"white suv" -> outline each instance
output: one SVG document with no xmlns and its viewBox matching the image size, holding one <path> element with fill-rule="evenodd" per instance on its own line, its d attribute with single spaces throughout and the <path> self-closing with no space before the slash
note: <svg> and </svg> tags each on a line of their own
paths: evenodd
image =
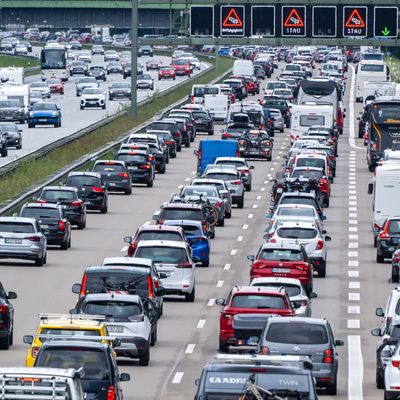
<svg viewBox="0 0 400 400">
<path fill-rule="evenodd" d="M 103 109 L 107 108 L 106 107 L 106 101 L 105 96 L 101 89 L 99 88 L 85 88 L 82 93 L 80 101 L 80 108 L 81 110 L 87 107 L 100 107 Z"/>
<path fill-rule="evenodd" d="M 381 327 L 382 332 L 386 331 L 388 327 L 389 327 L 391 323 L 393 318 L 400 315 L 400 286 L 399 286 L 392 290 L 388 298 L 386 306 L 384 310 L 380 307 L 376 309 L 376 316 L 385 318 L 382 322 L 382 329 Z"/>
</svg>

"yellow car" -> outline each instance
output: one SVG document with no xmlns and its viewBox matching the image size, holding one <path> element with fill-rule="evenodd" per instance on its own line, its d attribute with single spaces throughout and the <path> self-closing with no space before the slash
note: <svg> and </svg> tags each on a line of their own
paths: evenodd
<svg viewBox="0 0 400 400">
<path fill-rule="evenodd" d="M 35 359 L 41 346 L 44 341 L 54 339 L 41 337 L 41 335 L 58 336 L 67 338 L 73 336 L 79 337 L 84 336 L 100 336 L 104 338 L 100 340 L 104 343 L 112 344 L 110 340 L 103 337 L 109 336 L 107 329 L 104 323 L 104 317 L 100 316 L 64 314 L 39 314 L 40 323 L 35 336 L 28 335 L 24 336 L 24 342 L 31 345 L 27 353 L 26 362 L 26 367 L 34 367 Z"/>
</svg>

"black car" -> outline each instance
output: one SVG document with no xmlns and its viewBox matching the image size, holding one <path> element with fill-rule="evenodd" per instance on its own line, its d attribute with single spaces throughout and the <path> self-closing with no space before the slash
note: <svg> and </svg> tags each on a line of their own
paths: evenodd
<svg viewBox="0 0 400 400">
<path fill-rule="evenodd" d="M 209 136 L 214 134 L 214 124 L 213 120 L 208 112 L 209 111 L 193 111 L 192 113 L 194 117 L 195 121 L 196 131 L 203 132 L 207 132 Z"/>
<path fill-rule="evenodd" d="M 115 82 L 114 84 L 113 82 L 109 88 L 109 100 L 111 101 L 117 98 L 119 99 L 123 98 L 130 99 L 131 97 L 131 88 L 129 83 L 121 82 Z"/>
<path fill-rule="evenodd" d="M 109 393 L 113 393 L 113 400 L 123 400 L 123 394 L 120 382 L 130 380 L 129 374 L 119 374 L 119 372 L 113 350 L 108 344 L 90 340 L 52 340 L 43 343 L 37 355 L 34 367 L 55 368 L 73 368 L 77 370 L 82 370 L 81 379 L 82 388 L 85 394 L 85 398 L 89 400 L 106 400 L 110 398 Z"/>
<path fill-rule="evenodd" d="M 106 76 L 106 72 L 103 66 L 101 65 L 92 65 L 89 69 L 87 75 L 95 77 L 97 80 L 101 80 L 106 81 L 107 77 Z"/>
<path fill-rule="evenodd" d="M 65 215 L 64 209 L 61 205 L 48 203 L 27 203 L 22 208 L 20 212 L 20 217 L 34 218 L 37 220 L 45 236 L 46 236 L 48 245 L 60 245 L 62 250 L 66 250 L 71 247 L 71 224 Z"/>
<path fill-rule="evenodd" d="M 22 147 L 22 134 L 21 136 L 22 131 L 23 130 L 19 129 L 17 125 L 13 123 L 9 123 L 7 124 L 0 124 L 0 135 L 4 137 L 6 140 L 7 147 L 14 147 L 17 149 L 21 149 Z"/>
<path fill-rule="evenodd" d="M 178 124 L 174 121 L 169 119 L 167 120 L 162 120 L 154 121 L 150 124 L 149 129 L 150 130 L 164 130 L 170 131 L 176 143 L 176 149 L 179 153 L 180 152 L 182 147 L 182 135 L 179 129 Z"/>
<path fill-rule="evenodd" d="M 144 55 L 148 56 L 153 57 L 153 51 L 151 47 L 152 46 L 140 46 L 138 50 L 138 57 L 140 57 Z"/>
<path fill-rule="evenodd" d="M 166 118 L 173 118 L 171 119 L 179 118 L 183 118 L 185 119 L 185 123 L 187 127 L 189 136 L 190 138 L 190 142 L 194 142 L 196 135 L 197 129 L 194 116 L 193 117 L 193 113 L 191 110 L 181 109 L 173 109 L 168 113 L 168 117 Z"/>
<path fill-rule="evenodd" d="M 107 213 L 108 209 L 108 191 L 106 186 L 104 183 L 100 174 L 95 172 L 70 172 L 65 182 L 65 186 L 75 187 L 77 188 L 79 197 L 84 201 L 85 205 L 88 210 L 99 210 L 103 214 Z"/>
<path fill-rule="evenodd" d="M 116 156 L 116 160 L 124 161 L 127 168 L 130 174 L 133 183 L 143 183 L 147 185 L 147 187 L 152 187 L 154 182 L 154 176 L 155 172 L 153 163 L 150 161 L 146 152 L 139 150 L 120 150 Z"/>
<path fill-rule="evenodd" d="M 238 138 L 240 154 L 241 157 L 256 158 L 263 158 L 271 162 L 272 156 L 273 144 L 273 140 L 266 131 L 258 130 L 251 130 L 245 132 Z"/>
<path fill-rule="evenodd" d="M 280 99 L 272 97 L 264 97 L 263 106 L 264 108 L 273 109 L 279 109 L 281 112 L 284 119 L 286 128 L 290 128 L 290 119 L 291 117 L 290 108 L 287 101 L 283 99 Z"/>
<path fill-rule="evenodd" d="M 191 137 L 191 136 L 188 125 L 188 118 L 183 116 L 184 117 L 178 117 L 174 116 L 168 118 L 172 120 L 176 123 L 179 130 L 181 134 L 183 145 L 184 143 L 185 147 L 190 147 Z"/>
<path fill-rule="evenodd" d="M 92 171 L 100 174 L 108 190 L 113 191 L 121 191 L 128 195 L 132 195 L 132 182 L 130 174 L 125 164 L 125 162 L 116 160 L 97 160 L 93 166 Z"/>
<path fill-rule="evenodd" d="M 107 72 L 107 76 L 108 75 L 112 73 L 122 73 L 123 71 L 123 69 L 120 63 L 116 61 L 112 61 L 108 63 L 106 67 Z"/>
<path fill-rule="evenodd" d="M 0 100 L 0 121 L 17 121 L 22 124 L 24 123 L 26 118 L 24 106 L 21 104 L 20 100 L 14 99 L 10 99 L 6 100 Z"/>
<path fill-rule="evenodd" d="M 0 283 L 0 340 L 0 349 L 5 350 L 9 349 L 10 346 L 13 345 L 13 339 L 14 317 L 14 306 L 8 301 L 17 298 L 17 294 L 11 291 L 7 293 L 4 288 L 1 282 Z"/>
<path fill-rule="evenodd" d="M 126 78 L 131 76 L 131 63 L 127 63 L 123 69 L 122 75 L 123 73 L 123 78 L 126 79 Z"/>
<path fill-rule="evenodd" d="M 72 61 L 70 65 L 70 76 L 77 75 L 87 75 L 87 71 L 88 72 L 87 66 L 84 62 L 80 61 Z"/>
<path fill-rule="evenodd" d="M 146 133 L 157 136 L 160 138 L 162 138 L 167 147 L 169 157 L 172 158 L 176 158 L 176 143 L 170 131 L 166 130 L 155 130 L 149 129 Z"/>
<path fill-rule="evenodd" d="M 64 208 L 65 215 L 72 225 L 77 225 L 78 229 L 84 229 L 86 226 L 86 207 L 82 199 L 79 198 L 78 191 L 76 187 L 62 186 L 47 186 L 42 189 L 40 196 L 35 200 L 39 203 L 48 203 L 61 204 Z"/>
</svg>

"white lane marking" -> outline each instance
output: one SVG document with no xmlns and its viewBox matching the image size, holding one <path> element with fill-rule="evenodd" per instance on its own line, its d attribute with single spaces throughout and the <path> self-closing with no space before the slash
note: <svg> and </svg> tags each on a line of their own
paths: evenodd
<svg viewBox="0 0 400 400">
<path fill-rule="evenodd" d="M 185 353 L 188 354 L 192 354 L 194 351 L 196 345 L 194 344 L 188 344 L 185 350 Z"/>
<path fill-rule="evenodd" d="M 182 189 L 184 185 L 180 185 L 179 184 L 178 189 Z"/>
<path fill-rule="evenodd" d="M 244 241 L 243 240 L 243 236 L 241 235 L 240 235 L 237 237 L 237 241 L 240 242 Z"/>
<path fill-rule="evenodd" d="M 348 187 L 350 189 L 356 189 L 356 185 L 352 184 L 349 184 Z"/>
<path fill-rule="evenodd" d="M 349 242 L 348 247 L 349 248 L 354 248 L 352 249 L 357 248 L 358 248 L 358 242 Z"/>
<path fill-rule="evenodd" d="M 224 270 L 230 270 L 231 266 L 230 262 L 229 264 L 228 262 L 226 265 L 225 263 Z"/>
<path fill-rule="evenodd" d="M 349 301 L 360 301 L 360 293 L 349 292 L 348 297 Z"/>
<path fill-rule="evenodd" d="M 230 253 L 230 255 L 234 256 L 235 255 L 237 254 L 237 249 L 232 249 Z"/>
<path fill-rule="evenodd" d="M 358 227 L 349 227 L 349 232 L 358 232 Z"/>
<path fill-rule="evenodd" d="M 349 251 L 348 253 L 348 257 L 353 257 L 357 258 L 358 256 L 358 251 Z"/>
<path fill-rule="evenodd" d="M 123 249 L 122 247 L 120 251 L 122 252 L 126 252 L 128 250 L 128 246 L 124 246 Z"/>
<path fill-rule="evenodd" d="M 173 379 L 172 378 L 172 383 L 175 384 L 180 384 L 181 381 L 184 375 L 184 372 L 176 372 L 176 373 Z"/>
<path fill-rule="evenodd" d="M 279 160 L 280 158 L 280 156 L 276 156 L 276 158 L 274 159 Z M 274 164 L 276 164 L 275 162 Z"/>
<path fill-rule="evenodd" d="M 253 218 L 253 214 L 249 213 L 251 214 L 248 214 L 248 218 L 251 219 Z"/>
<path fill-rule="evenodd" d="M 358 235 L 356 234 L 349 234 L 349 240 L 358 240 Z"/>
<path fill-rule="evenodd" d="M 356 319 L 351 319 L 347 320 L 347 328 L 350 329 L 359 329 L 360 327 L 360 320 Z M 350 397 L 349 398 L 350 400 Z"/>
<path fill-rule="evenodd" d="M 353 195 L 350 195 L 349 198 L 349 200 L 357 200 L 357 196 Z"/>
<path fill-rule="evenodd" d="M 194 175 L 196 174 L 196 171 L 192 171 L 191 174 Z"/>
<path fill-rule="evenodd" d="M 358 208 L 356 207 L 349 207 L 349 211 L 357 211 Z"/>
<path fill-rule="evenodd" d="M 348 400 L 363 400 L 363 376 L 364 372 L 363 359 L 361 345 L 361 337 L 358 335 L 349 335 L 347 340 L 348 354 Z"/>
<path fill-rule="evenodd" d="M 359 271 L 357 270 L 349 270 L 348 273 L 349 278 L 358 278 L 359 276 Z"/>
<path fill-rule="evenodd" d="M 258 196 L 257 195 L 256 200 L 261 200 L 262 198 L 262 196 Z"/>
<path fill-rule="evenodd" d="M 277 165 L 277 162 L 273 162 L 273 165 Z M 271 169 L 272 171 L 272 168 Z"/>
<path fill-rule="evenodd" d="M 356 195 L 357 193 L 357 191 L 355 190 L 350 190 L 347 192 L 351 195 Z"/>
<path fill-rule="evenodd" d="M 348 314 L 360 314 L 360 306 L 348 306 Z"/>
<path fill-rule="evenodd" d="M 201 319 L 198 321 L 197 328 L 198 329 L 203 329 L 205 325 L 206 321 L 205 319 Z"/>
<path fill-rule="evenodd" d="M 348 262 L 348 266 L 351 267 L 358 267 L 359 265 L 359 261 L 357 260 L 349 260 Z"/>
<path fill-rule="evenodd" d="M 356 220 L 349 220 L 349 224 L 353 225 L 357 225 L 358 221 Z"/>
<path fill-rule="evenodd" d="M 247 230 L 248 229 L 248 225 L 246 224 L 245 223 L 242 227 L 243 230 Z"/>
<path fill-rule="evenodd" d="M 349 201 L 349 205 L 354 206 L 358 205 L 358 202 L 356 201 Z"/>
<path fill-rule="evenodd" d="M 185 182 L 187 182 L 191 181 L 192 178 L 187 178 L 186 177 Z"/>
<path fill-rule="evenodd" d="M 263 187 L 259 190 L 263 192 L 264 190 L 265 192 L 265 187 Z"/>
<path fill-rule="evenodd" d="M 277 153 L 281 154 L 284 152 L 280 151 Z M 282 145 L 281 149 L 285 148 L 283 147 Z"/>
<path fill-rule="evenodd" d="M 254 209 L 258 208 L 258 205 L 257 204 L 253 204 L 252 208 Z"/>
<path fill-rule="evenodd" d="M 207 304 L 207 306 L 213 306 L 215 304 L 215 300 L 217 299 L 213 298 L 210 298 Z"/>
<path fill-rule="evenodd" d="M 355 70 L 353 65 L 350 65 L 351 73 L 350 99 L 349 104 L 350 109 L 349 116 L 349 143 L 352 148 L 359 149 L 361 150 L 362 148 L 356 145 L 355 142 L 355 125 L 354 127 L 355 121 L 354 113 L 355 95 Z"/>
<path fill-rule="evenodd" d="M 349 289 L 360 289 L 360 282 L 358 281 L 350 281 L 349 284 Z"/>
<path fill-rule="evenodd" d="M 223 287 L 224 281 L 223 280 L 219 280 L 216 285 L 216 287 Z"/>
<path fill-rule="evenodd" d="M 349 213 L 349 218 L 357 218 L 357 213 Z"/>
<path fill-rule="evenodd" d="M 270 170 L 273 171 L 276 169 L 273 167 L 271 167 Z"/>
</svg>

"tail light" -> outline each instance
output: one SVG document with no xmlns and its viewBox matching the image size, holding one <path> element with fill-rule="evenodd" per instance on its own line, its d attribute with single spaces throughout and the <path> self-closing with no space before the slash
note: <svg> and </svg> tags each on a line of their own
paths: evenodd
<svg viewBox="0 0 400 400">
<path fill-rule="evenodd" d="M 180 132 L 178 132 L 180 131 L 176 132 L 172 135 L 174 135 L 174 137 L 178 137 L 181 136 Z"/>
<path fill-rule="evenodd" d="M 40 242 L 40 237 L 38 236 L 33 236 L 29 237 L 26 237 L 25 239 L 30 241 L 33 242 Z"/>
<path fill-rule="evenodd" d="M 129 174 L 126 172 L 118 174 L 119 177 L 128 178 Z"/>
<path fill-rule="evenodd" d="M 164 142 L 168 145 L 173 145 L 174 143 L 174 141 L 168 140 Z"/>
<path fill-rule="evenodd" d="M 151 165 L 149 164 L 143 164 L 139 166 L 140 169 L 149 170 L 151 169 Z"/>
<path fill-rule="evenodd" d="M 151 162 L 152 160 L 153 162 L 155 158 L 153 157 L 155 156 L 149 155 L 147 156 L 147 160 Z"/>
<path fill-rule="evenodd" d="M 389 224 L 389 222 L 387 222 L 384 227 L 384 228 L 379 234 L 379 239 L 390 239 L 390 236 L 388 232 Z"/>
<path fill-rule="evenodd" d="M 398 360 L 392 360 L 392 363 L 393 367 L 398 368 L 399 368 L 400 364 L 400 361 Z"/>
<path fill-rule="evenodd" d="M 307 271 L 309 268 L 308 264 L 299 264 L 295 265 L 295 268 L 298 270 L 303 271 Z M 317 250 L 318 248 L 318 243 L 317 245 Z"/>
<path fill-rule="evenodd" d="M 236 181 L 231 181 L 231 184 L 236 185 L 240 185 L 241 184 L 241 180 L 234 180 Z"/>
<path fill-rule="evenodd" d="M 333 350 L 331 349 L 326 349 L 324 352 L 323 359 L 323 363 L 333 363 Z"/>
<path fill-rule="evenodd" d="M 260 354 L 264 355 L 268 355 L 270 354 L 270 350 L 269 347 L 265 346 L 262 346 L 260 350 Z"/>
<path fill-rule="evenodd" d="M 316 250 L 322 250 L 324 246 L 323 240 L 319 239 L 316 246 Z"/>
<path fill-rule="evenodd" d="M 64 231 L 65 229 L 65 222 L 64 220 L 60 220 L 58 226 L 58 230 Z"/>
<path fill-rule="evenodd" d="M 39 348 L 37 347 L 32 347 L 31 350 L 31 354 L 32 358 L 36 358 L 39 351 Z"/>
<path fill-rule="evenodd" d="M 338 109 L 337 116 L 338 122 L 337 120 L 337 125 L 341 127 L 342 125 L 343 127 L 343 114 L 341 109 L 339 107 Z"/>
<path fill-rule="evenodd" d="M 127 253 L 129 257 L 133 257 L 134 254 L 137 247 L 138 240 L 135 240 L 134 242 L 129 245 Z"/>
<path fill-rule="evenodd" d="M 267 265 L 261 262 L 254 262 L 252 265 L 252 269 L 262 269 L 268 267 Z"/>
<path fill-rule="evenodd" d="M 147 278 L 148 288 L 148 297 L 150 298 L 154 298 L 153 281 L 150 275 L 149 274 Z"/>
<path fill-rule="evenodd" d="M 215 203 L 215 207 L 221 207 L 223 203 L 220 201 L 218 201 Z"/>
<path fill-rule="evenodd" d="M 198 160 L 201 160 L 202 156 L 202 151 L 200 148 L 198 151 Z"/>
<path fill-rule="evenodd" d="M 229 138 L 233 136 L 229 133 L 223 133 L 222 136 L 222 138 Z"/>
<path fill-rule="evenodd" d="M 48 202 L 45 200 L 39 199 L 35 202 L 40 203 L 42 203 L 43 204 Z"/>
<path fill-rule="evenodd" d="M 92 187 L 91 190 L 96 193 L 104 193 L 105 191 L 105 189 L 100 187 Z"/>
<path fill-rule="evenodd" d="M 84 296 L 86 295 L 87 279 L 87 274 L 85 271 L 82 281 L 80 293 L 80 296 Z"/>
<path fill-rule="evenodd" d="M 191 96 L 191 103 L 194 103 L 195 101 L 195 97 L 193 96 Z"/>
<path fill-rule="evenodd" d="M 276 239 L 274 238 L 272 238 L 268 241 L 271 243 L 276 243 Z"/>
<path fill-rule="evenodd" d="M 192 268 L 192 264 L 189 262 L 183 262 L 176 265 L 177 268 L 183 268 L 185 269 Z"/>
<path fill-rule="evenodd" d="M 76 201 L 74 201 L 70 203 L 70 206 L 75 206 L 79 207 L 83 205 L 83 202 L 80 200 Z"/>
<path fill-rule="evenodd" d="M 107 389 L 107 393 L 106 400 L 115 400 L 116 396 L 115 395 L 115 390 L 114 386 L 112 386 L 110 385 Z"/>
</svg>

